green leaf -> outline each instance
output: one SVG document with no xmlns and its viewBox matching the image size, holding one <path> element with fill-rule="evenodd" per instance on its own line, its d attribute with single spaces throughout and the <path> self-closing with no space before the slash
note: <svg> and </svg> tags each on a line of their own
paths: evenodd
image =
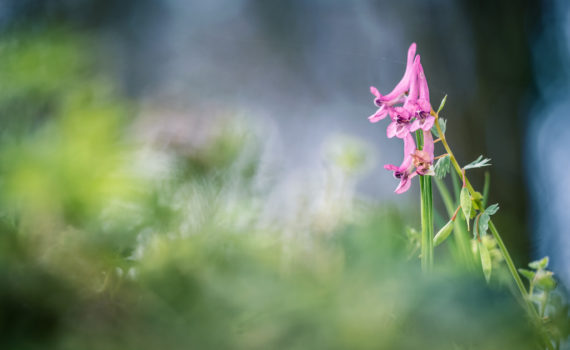
<svg viewBox="0 0 570 350">
<path fill-rule="evenodd" d="M 454 227 L 454 222 L 451 220 L 448 222 L 438 231 L 433 240 L 434 247 L 439 245 L 440 244 L 448 238 L 452 232 Z"/>
<path fill-rule="evenodd" d="M 486 281 L 489 282 L 490 280 L 492 269 L 492 261 L 487 247 L 483 243 L 479 241 L 478 247 L 479 249 L 481 261 L 482 268 Z"/>
<path fill-rule="evenodd" d="M 445 134 L 446 128 L 446 119 L 442 118 L 438 118 L 438 123 L 443 134 Z M 440 136 L 438 132 L 435 123 L 431 130 L 435 137 L 440 137 Z"/>
<path fill-rule="evenodd" d="M 519 268 L 518 270 L 521 275 L 522 275 L 530 281 L 528 282 L 532 282 L 534 278 L 536 273 L 533 271 L 532 271 L 525 269 Z"/>
<path fill-rule="evenodd" d="M 439 114 L 439 113 L 444 107 L 446 103 L 447 97 L 447 96 L 446 94 L 440 103 L 440 105 L 437 111 L 437 114 Z"/>
<path fill-rule="evenodd" d="M 489 163 L 491 159 L 489 158 L 485 158 L 484 160 L 482 155 L 480 155 L 477 159 L 466 166 L 464 168 L 465 170 L 470 169 L 478 168 L 488 166 L 492 165 Z"/>
<path fill-rule="evenodd" d="M 438 123 L 443 134 L 447 133 L 446 132 L 446 126 L 447 120 L 443 118 L 438 118 Z"/>
<path fill-rule="evenodd" d="M 546 291 L 550 291 L 556 288 L 556 282 L 553 277 L 553 272 L 550 271 L 540 270 L 536 272 L 536 275 L 534 279 L 535 286 L 541 289 Z"/>
<path fill-rule="evenodd" d="M 486 234 L 488 229 L 488 224 L 490 220 L 490 216 L 496 213 L 499 209 L 499 207 L 497 203 L 490 206 L 484 210 L 479 219 L 478 224 L 478 230 L 480 235 L 482 236 Z"/>
<path fill-rule="evenodd" d="M 548 267 L 549 261 L 549 257 L 547 256 L 539 260 L 534 261 L 530 263 L 529 262 L 529 267 L 536 270 L 542 269 L 546 269 L 544 268 Z"/>
<path fill-rule="evenodd" d="M 469 192 L 469 190 L 465 187 L 463 187 L 460 193 L 460 202 L 463 213 L 467 223 L 467 228 L 469 232 L 469 224 L 472 205 L 471 198 Z"/>
<path fill-rule="evenodd" d="M 439 179 L 443 179 L 450 170 L 451 164 L 449 154 L 444 157 L 439 159 L 436 163 L 434 167 L 435 176 Z"/>
</svg>

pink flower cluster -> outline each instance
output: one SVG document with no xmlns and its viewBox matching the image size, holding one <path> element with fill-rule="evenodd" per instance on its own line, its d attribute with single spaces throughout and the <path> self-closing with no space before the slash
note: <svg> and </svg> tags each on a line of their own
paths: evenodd
<svg viewBox="0 0 570 350">
<path fill-rule="evenodd" d="M 368 118 L 373 124 L 389 116 L 391 121 L 387 128 L 387 138 L 397 137 L 404 141 L 404 160 L 399 167 L 391 164 L 385 165 L 384 168 L 394 172 L 394 176 L 401 181 L 394 192 L 403 193 L 410 188 L 412 178 L 417 175 L 433 175 L 432 166 L 434 158 L 434 145 L 431 130 L 435 120 L 431 113 L 431 106 L 429 100 L 429 91 L 427 81 L 420 60 L 420 56 L 416 54 L 416 44 L 412 43 L 408 51 L 407 66 L 403 77 L 390 93 L 382 96 L 376 87 L 371 86 L 370 91 L 375 96 L 374 103 L 379 109 Z M 423 146 L 422 150 L 417 149 L 412 133 L 419 129 L 423 130 Z"/>
</svg>

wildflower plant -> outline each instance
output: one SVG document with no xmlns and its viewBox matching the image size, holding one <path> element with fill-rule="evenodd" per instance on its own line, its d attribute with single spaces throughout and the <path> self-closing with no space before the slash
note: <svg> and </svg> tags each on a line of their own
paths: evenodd
<svg viewBox="0 0 570 350">
<path fill-rule="evenodd" d="M 491 283 L 493 269 L 499 268 L 504 262 L 520 295 L 520 299 L 530 319 L 541 335 L 540 348 L 551 349 L 560 347 L 561 332 L 555 329 L 548 314 L 554 315 L 567 313 L 567 308 L 562 306 L 559 298 L 549 306 L 549 298 L 557 285 L 553 272 L 547 270 L 549 257 L 529 263 L 530 269 L 517 269 L 508 250 L 491 218 L 500 209 L 498 204 L 487 205 L 489 189 L 489 176 L 486 172 L 483 194 L 475 190 L 466 175 L 466 171 L 490 166 L 491 159 L 480 156 L 469 164 L 461 166 L 446 140 L 446 120 L 439 117 L 448 97 L 443 98 L 437 111 L 431 107 L 428 83 L 414 42 L 408 48 L 406 69 L 402 78 L 390 92 L 383 96 L 375 86 L 369 87 L 378 110 L 368 118 L 371 123 L 377 123 L 389 116 L 390 120 L 386 130 L 387 137 L 401 139 L 403 143 L 403 160 L 400 166 L 388 164 L 383 167 L 392 172 L 399 183 L 395 190 L 398 195 L 410 190 L 414 178 L 419 178 L 421 198 L 421 234 L 408 234 L 414 253 L 419 245 L 422 271 L 429 272 L 434 268 L 434 247 L 443 243 L 454 233 L 460 249 L 456 257 L 468 261 L 478 261 L 486 282 Z M 434 236 L 434 214 L 432 190 L 432 181 L 434 179 L 450 218 Z M 458 197 L 454 202 L 443 180 L 451 170 L 454 183 L 462 182 L 461 189 L 454 191 Z M 472 232 L 471 249 L 464 249 L 467 242 L 465 229 L 456 223 L 459 212 L 464 218 L 467 232 Z M 437 142 L 443 146 L 444 154 L 433 156 Z M 521 279 L 521 275 L 528 279 L 528 289 Z"/>
</svg>

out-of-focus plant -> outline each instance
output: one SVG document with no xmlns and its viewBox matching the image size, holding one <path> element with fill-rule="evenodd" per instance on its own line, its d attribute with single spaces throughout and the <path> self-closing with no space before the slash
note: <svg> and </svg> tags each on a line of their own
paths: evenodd
<svg viewBox="0 0 570 350">
<path fill-rule="evenodd" d="M 61 28 L 38 32 L 14 32 L 0 40 L 0 70 L 3 78 L 0 99 L 2 134 L 0 141 L 0 348 L 5 349 L 189 349 L 413 349 L 426 348 L 531 349 L 537 340 L 537 331 L 523 320 L 522 312 L 505 291 L 487 289 L 462 269 L 437 271 L 426 277 L 407 258 L 408 246 L 404 236 L 406 214 L 388 205 L 376 206 L 358 197 L 353 188 L 359 175 L 372 158 L 360 141 L 348 138 L 335 139 L 323 147 L 325 170 L 314 177 L 319 190 L 300 185 L 295 189 L 303 194 L 292 210 L 283 207 L 270 196 L 276 180 L 259 181 L 262 145 L 251 125 L 236 118 L 219 119 L 209 116 L 199 135 L 162 133 L 166 118 L 144 124 L 167 139 L 140 140 L 140 119 L 133 118 L 134 108 L 90 57 L 97 44 Z M 276 206 L 280 221 L 266 215 L 267 206 Z M 492 245 L 487 246 L 495 264 Z"/>
</svg>

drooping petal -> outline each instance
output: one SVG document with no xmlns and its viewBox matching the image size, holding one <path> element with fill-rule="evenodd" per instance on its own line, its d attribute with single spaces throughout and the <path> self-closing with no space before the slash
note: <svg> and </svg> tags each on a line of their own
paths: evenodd
<svg viewBox="0 0 570 350">
<path fill-rule="evenodd" d="M 404 107 L 397 106 L 399 107 L 395 107 L 391 108 L 390 112 L 389 112 L 391 120 L 393 121 L 397 121 L 399 119 L 400 115 L 408 113 L 402 108 Z"/>
<path fill-rule="evenodd" d="M 420 62 L 418 66 L 418 73 L 419 95 L 419 100 L 423 101 L 420 105 L 423 111 L 429 113 L 431 109 L 430 101 L 429 96 L 429 89 L 423 68 Z"/>
<path fill-rule="evenodd" d="M 402 178 L 399 185 L 398 186 L 395 191 L 395 193 L 400 194 L 404 193 L 405 192 L 410 188 L 411 184 L 411 180 L 416 174 L 414 173 L 410 174 L 410 175 L 402 177 Z"/>
<path fill-rule="evenodd" d="M 384 169 L 391 171 L 399 171 L 400 169 L 400 168 L 394 165 L 390 164 L 386 164 L 385 166 L 384 164 Z"/>
<path fill-rule="evenodd" d="M 393 121 L 388 125 L 387 130 L 387 136 L 388 138 L 392 138 L 395 136 L 396 136 L 397 131 L 397 127 L 398 125 L 396 121 Z"/>
<path fill-rule="evenodd" d="M 403 139 L 404 143 L 404 159 L 400 167 L 400 168 L 408 170 L 407 169 L 411 166 L 413 159 L 412 155 L 416 150 L 416 145 L 414 139 L 411 134 L 408 133 Z"/>
<path fill-rule="evenodd" d="M 377 88 L 373 86 L 370 86 L 370 91 L 375 97 L 380 98 L 381 96 L 381 95 Z"/>
<path fill-rule="evenodd" d="M 411 101 L 409 102 L 414 102 L 417 100 L 418 96 L 418 76 L 417 72 L 420 65 L 420 55 L 417 55 L 414 60 L 413 64 L 412 71 L 414 74 L 410 78 L 410 82 L 408 96 L 406 100 L 406 102 Z"/>
<path fill-rule="evenodd" d="M 421 110 L 422 111 L 426 113 L 430 113 L 431 111 L 431 106 L 429 102 L 420 98 L 417 101 L 418 106 Z"/>
<path fill-rule="evenodd" d="M 413 75 L 410 79 L 410 85 L 408 94 L 405 99 L 405 101 L 403 105 L 403 109 L 405 109 L 408 115 L 409 120 L 410 119 L 417 114 L 418 107 L 417 103 L 418 99 L 417 100 L 418 94 L 418 83 L 417 74 L 413 74 Z M 420 56 L 418 55 L 414 61 L 414 71 L 417 71 Z M 401 133 L 400 135 L 397 137 L 401 137 Z M 409 131 L 409 126 L 408 129 Z"/>
<path fill-rule="evenodd" d="M 382 106 L 372 115 L 368 117 L 368 118 L 371 123 L 375 123 L 383 119 L 387 116 L 389 112 L 389 108 L 386 106 Z"/>
<path fill-rule="evenodd" d="M 417 119 L 413 121 L 410 126 L 410 132 L 413 132 L 419 129 L 420 127 L 420 120 Z"/>
<path fill-rule="evenodd" d="M 416 44 L 412 43 L 409 48 L 408 51 L 407 63 L 405 72 L 402 78 L 398 84 L 394 88 L 391 92 L 385 95 L 380 97 L 382 101 L 387 103 L 394 100 L 398 98 L 408 90 L 410 85 L 410 78 L 415 75 L 414 64 L 414 59 L 416 51 Z"/>
<path fill-rule="evenodd" d="M 421 125 L 421 129 L 425 131 L 430 131 L 433 126 L 435 121 L 435 117 L 430 115 L 424 119 L 422 124 Z"/>
<path fill-rule="evenodd" d="M 402 179 L 397 187 L 394 192 L 398 194 L 404 193 L 405 192 L 410 188 L 411 184 L 410 178 L 406 177 Z"/>
<path fill-rule="evenodd" d="M 398 125 L 396 129 L 396 137 L 403 139 L 404 138 L 408 135 L 410 134 L 410 123 L 403 123 Z"/>
</svg>

